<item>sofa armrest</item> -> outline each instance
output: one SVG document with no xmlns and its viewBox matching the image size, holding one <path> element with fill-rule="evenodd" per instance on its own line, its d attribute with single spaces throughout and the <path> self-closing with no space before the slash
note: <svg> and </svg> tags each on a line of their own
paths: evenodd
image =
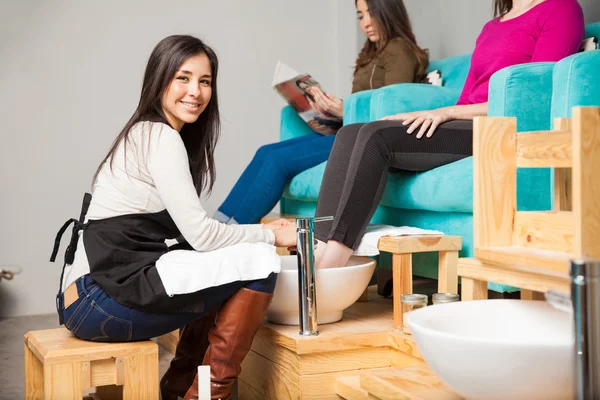
<svg viewBox="0 0 600 400">
<path fill-rule="evenodd" d="M 373 91 L 371 99 L 370 116 L 370 122 L 386 116 L 404 112 L 433 109 L 452 105 L 456 103 L 460 94 L 460 90 L 424 84 L 393 84 Z"/>
<path fill-rule="evenodd" d="M 281 110 L 280 127 L 280 141 L 283 141 L 316 133 L 312 129 L 298 114 L 291 106 L 286 106 Z"/>
<path fill-rule="evenodd" d="M 555 63 L 530 63 L 505 68 L 493 75 L 490 81 L 488 115 L 502 117 L 517 117 L 517 131 L 545 130 L 550 129 L 551 123 L 550 113 L 552 98 L 552 74 Z M 521 211 L 547 210 L 552 208 L 551 181 L 552 177 L 551 170 L 546 168 L 538 169 L 518 169 L 517 174 L 517 209 Z"/>
<path fill-rule="evenodd" d="M 597 75 L 600 70 L 600 50 L 579 53 L 559 61 L 554 68 L 553 81 L 552 118 L 561 117 L 571 117 L 572 108 L 576 106 L 600 106 L 600 80 Z"/>
<path fill-rule="evenodd" d="M 370 121 L 370 104 L 372 95 L 375 90 L 367 90 L 352 94 L 345 99 L 344 100 L 344 113 L 343 124 L 346 125 L 356 123 L 365 123 Z"/>
<path fill-rule="evenodd" d="M 505 68 L 499 71 L 492 76 L 489 87 L 489 103 L 488 115 L 502 117 L 517 117 L 517 131 L 545 130 L 550 129 L 551 120 L 550 113 L 552 98 L 552 74 L 555 63 L 535 63 L 523 64 Z"/>
</svg>

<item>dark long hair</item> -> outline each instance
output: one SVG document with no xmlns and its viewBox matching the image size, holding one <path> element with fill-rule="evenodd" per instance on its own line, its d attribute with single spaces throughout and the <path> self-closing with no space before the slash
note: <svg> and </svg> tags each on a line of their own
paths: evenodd
<svg viewBox="0 0 600 400">
<path fill-rule="evenodd" d="M 494 0 L 494 6 L 493 4 L 494 13 L 494 17 L 501 16 L 505 14 L 511 10 L 513 6 L 513 0 Z"/>
<path fill-rule="evenodd" d="M 393 39 L 400 37 L 406 42 L 410 50 L 414 55 L 418 63 L 416 75 L 417 80 L 424 76 L 429 63 L 427 51 L 420 48 L 417 43 L 406 8 L 402 0 L 366 0 L 371 18 L 376 22 L 380 37 L 378 42 L 374 43 L 367 39 L 357 59 L 355 73 L 359 68 L 363 67 L 373 60 L 387 45 Z M 357 0 L 354 1 L 356 6 Z"/>
<path fill-rule="evenodd" d="M 189 58 L 201 54 L 206 54 L 211 65 L 212 83 L 212 96 L 206 108 L 194 123 L 186 123 L 179 132 L 186 148 L 194 184 L 198 195 L 207 187 L 210 194 L 216 178 L 214 151 L 220 135 L 220 117 L 218 105 L 217 87 L 218 60 L 214 51 L 200 40 L 194 37 L 185 35 L 172 35 L 159 42 L 153 50 L 146 66 L 139 103 L 134 113 L 117 137 L 95 173 L 93 181 L 94 183 L 104 163 L 110 158 L 110 164 L 112 168 L 113 156 L 122 141 L 126 149 L 129 133 L 133 126 L 141 121 L 160 122 L 169 124 L 162 108 L 162 95 L 167 89 L 179 67 Z"/>
</svg>

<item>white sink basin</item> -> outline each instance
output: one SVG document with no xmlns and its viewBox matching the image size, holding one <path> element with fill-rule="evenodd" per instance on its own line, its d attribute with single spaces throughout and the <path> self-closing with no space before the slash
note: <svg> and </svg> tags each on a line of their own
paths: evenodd
<svg viewBox="0 0 600 400">
<path fill-rule="evenodd" d="M 318 320 L 318 324 L 324 324 L 336 322 L 342 319 L 344 309 L 355 303 L 367 287 L 376 265 L 375 261 L 366 257 L 351 257 L 346 267 L 330 269 L 318 269 L 315 276 Z M 281 272 L 278 276 L 273 299 L 267 313 L 267 319 L 271 322 L 286 325 L 299 325 L 298 279 L 297 256 L 282 256 Z"/>
<path fill-rule="evenodd" d="M 497 300 L 461 302 L 431 306 L 408 314 L 407 321 L 419 349 L 427 363 L 445 383 L 467 399 L 488 400 L 564 400 L 573 398 L 574 338 L 572 315 L 555 309 L 543 301 Z"/>
</svg>

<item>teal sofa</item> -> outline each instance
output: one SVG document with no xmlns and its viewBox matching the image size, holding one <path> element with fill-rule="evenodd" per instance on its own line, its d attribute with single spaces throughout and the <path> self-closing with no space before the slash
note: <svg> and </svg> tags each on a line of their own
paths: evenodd
<svg viewBox="0 0 600 400">
<path fill-rule="evenodd" d="M 489 96 L 489 115 L 517 117 L 519 131 L 543 130 L 551 128 L 554 117 L 569 117 L 574 105 L 600 105 L 600 50 L 575 54 L 557 63 L 535 63 L 518 65 L 501 70 L 491 78 Z M 403 172 L 390 174 L 383 197 L 372 222 L 401 226 L 406 225 L 438 230 L 463 237 L 462 257 L 473 257 L 473 212 L 472 157 L 464 159 L 423 173 Z M 444 82 L 443 88 L 420 84 L 398 84 L 375 90 L 356 93 L 344 100 L 344 124 L 373 121 L 388 115 L 416 110 L 431 109 L 455 104 L 464 85 L 470 64 L 470 54 L 431 62 L 430 70 L 441 69 Z M 295 176 L 287 186 L 280 202 L 281 213 L 301 215 L 314 215 L 326 162 Z M 552 208 L 552 171 L 548 169 L 520 169 L 518 173 L 517 207 L 521 210 L 546 210 Z M 285 107 L 281 114 L 280 139 L 285 140 L 312 133 L 311 129 L 302 121 L 291 107 Z M 413 261 L 415 275 L 437 279 L 437 254 L 414 254 Z M 600 37 L 600 22 L 586 26 L 586 37 L 593 36 Z M 506 286 L 490 283 L 489 289 L 501 292 L 514 290 Z M 381 267 L 390 267 L 390 258 L 382 254 L 379 261 Z"/>
</svg>

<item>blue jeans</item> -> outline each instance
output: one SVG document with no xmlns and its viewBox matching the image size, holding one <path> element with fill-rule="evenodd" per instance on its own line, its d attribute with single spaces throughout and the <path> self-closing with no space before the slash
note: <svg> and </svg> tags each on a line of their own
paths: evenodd
<svg viewBox="0 0 600 400">
<path fill-rule="evenodd" d="M 150 313 L 129 308 L 111 299 L 98 285 L 89 274 L 79 278 L 76 282 L 79 298 L 67 308 L 63 310 L 63 314 L 66 328 L 79 338 L 84 340 L 108 342 L 121 342 L 145 340 L 168 333 L 200 318 L 204 315 L 223 304 L 238 290 L 242 288 L 269 293 L 274 291 L 277 275 L 273 273 L 264 280 L 233 282 L 222 286 L 205 289 L 205 312 L 197 314 L 192 313 L 168 314 Z"/>
<path fill-rule="evenodd" d="M 254 157 L 237 182 L 222 205 L 219 207 L 219 211 L 242 225 L 256 223 L 274 207 L 279 200 L 288 181 L 296 175 L 327 160 L 335 139 L 335 135 L 325 136 L 317 134 L 305 136 L 263 146 L 259 148 Z"/>
</svg>

